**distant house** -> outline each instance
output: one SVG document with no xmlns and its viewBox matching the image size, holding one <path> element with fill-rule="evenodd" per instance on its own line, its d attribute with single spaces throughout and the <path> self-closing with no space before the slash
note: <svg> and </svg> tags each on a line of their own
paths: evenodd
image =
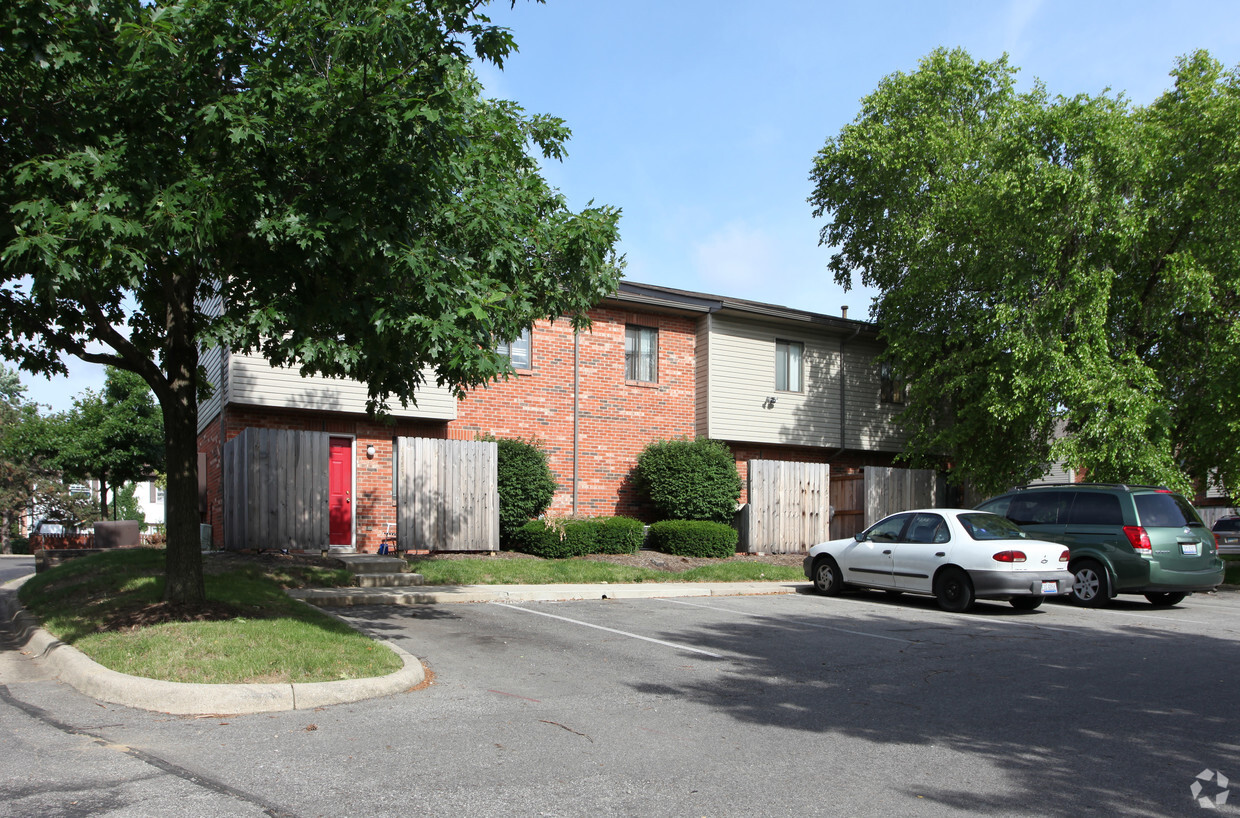
<svg viewBox="0 0 1240 818">
<path fill-rule="evenodd" d="M 254 515 L 314 515 L 330 506 L 329 518 L 288 537 L 291 544 L 374 551 L 398 519 L 399 442 L 412 439 L 471 440 L 483 436 L 534 438 L 546 449 L 559 487 L 549 513 L 556 516 L 626 514 L 649 520 L 653 514 L 633 485 L 633 467 L 643 447 L 656 439 L 710 437 L 730 444 L 743 477 L 751 460 L 830 464 L 833 475 L 868 466 L 889 466 L 907 439 L 893 421 L 902 408 L 902 385 L 891 381 L 873 360 L 881 349 L 874 324 L 797 309 L 625 281 L 590 313 L 592 329 L 575 334 L 567 321 L 542 321 L 499 351 L 511 357 L 516 374 L 456 401 L 446 390 L 429 386 L 419 394 L 417 406 L 393 408 L 387 421 L 365 415 L 366 389 L 359 383 L 298 375 L 295 370 L 270 367 L 265 360 L 220 349 L 204 350 L 202 362 L 217 388 L 200 409 L 198 448 L 206 498 L 203 517 L 217 546 L 243 547 L 226 541 L 242 504 L 252 527 Z M 242 437 L 256 441 L 247 456 L 226 461 L 226 449 Z M 230 468 L 230 482 L 249 481 L 246 493 L 226 492 L 224 472 Z M 310 475 L 279 474 L 310 459 Z M 259 479 L 281 483 L 279 491 L 255 492 Z M 261 430 L 284 430 L 301 437 L 277 439 Z M 294 480 L 305 480 L 306 489 L 293 489 Z"/>
</svg>

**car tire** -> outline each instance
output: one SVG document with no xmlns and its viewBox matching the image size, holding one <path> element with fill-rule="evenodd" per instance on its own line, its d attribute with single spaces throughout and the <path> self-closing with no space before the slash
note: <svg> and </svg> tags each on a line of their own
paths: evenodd
<svg viewBox="0 0 1240 818">
<path fill-rule="evenodd" d="M 822 556 L 813 565 L 813 583 L 816 590 L 820 593 L 827 596 L 835 596 L 840 594 L 843 589 L 843 584 L 838 564 L 831 556 Z"/>
<path fill-rule="evenodd" d="M 934 584 L 934 591 L 937 602 L 944 611 L 953 612 L 966 612 L 972 607 L 975 599 L 973 585 L 966 572 L 958 568 L 950 567 L 941 571 L 936 578 Z"/>
<path fill-rule="evenodd" d="M 1108 574 L 1101 564 L 1092 560 L 1085 560 L 1069 568 L 1074 575 L 1074 582 L 1070 598 L 1074 603 L 1083 607 L 1097 608 L 1106 605 L 1110 599 L 1110 586 Z"/>
<path fill-rule="evenodd" d="M 1177 605 L 1185 599 L 1188 594 L 1177 592 L 1153 592 L 1144 594 L 1144 595 L 1151 604 L 1161 607 L 1167 607 Z"/>
<path fill-rule="evenodd" d="M 1016 597 L 1010 600 L 1011 607 L 1021 611 L 1031 611 L 1041 606 L 1044 601 L 1044 597 L 1038 596 L 1023 596 L 1021 597 Z"/>
</svg>

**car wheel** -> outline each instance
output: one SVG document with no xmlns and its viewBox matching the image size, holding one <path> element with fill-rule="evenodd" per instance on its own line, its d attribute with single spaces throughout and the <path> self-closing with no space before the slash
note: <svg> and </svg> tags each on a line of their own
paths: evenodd
<svg viewBox="0 0 1240 818">
<path fill-rule="evenodd" d="M 814 563 L 813 572 L 813 583 L 815 588 L 819 593 L 829 596 L 834 596 L 841 593 L 843 586 L 838 565 L 831 556 L 822 556 Z"/>
<path fill-rule="evenodd" d="M 1108 576 L 1102 565 L 1093 561 L 1084 561 L 1071 568 L 1074 575 L 1074 581 L 1071 598 L 1074 603 L 1086 607 L 1099 607 L 1107 604 L 1110 598 Z"/>
<path fill-rule="evenodd" d="M 956 568 L 946 568 L 935 579 L 934 590 L 938 604 L 943 610 L 951 612 L 964 612 L 970 609 L 974 602 L 974 591 L 973 586 L 968 576 L 963 570 Z"/>
<path fill-rule="evenodd" d="M 1183 601 L 1186 597 L 1186 593 L 1172 592 L 1152 592 L 1144 595 L 1151 604 L 1158 606 L 1173 606 Z"/>
<path fill-rule="evenodd" d="M 1010 603 L 1015 609 L 1023 611 L 1031 611 L 1041 606 L 1045 597 L 1037 596 L 1024 596 L 1022 597 L 1016 597 L 1010 600 Z"/>
</svg>

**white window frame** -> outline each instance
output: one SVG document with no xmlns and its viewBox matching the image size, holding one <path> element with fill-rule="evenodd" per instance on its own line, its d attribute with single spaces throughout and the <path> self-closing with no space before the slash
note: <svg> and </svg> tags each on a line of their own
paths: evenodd
<svg viewBox="0 0 1240 818">
<path fill-rule="evenodd" d="M 777 338 L 775 342 L 775 356 L 776 370 L 775 375 L 776 391 L 800 393 L 804 391 L 804 343 Z"/>
<path fill-rule="evenodd" d="M 626 324 L 625 329 L 625 381 L 637 383 L 658 383 L 658 328 L 635 324 Z"/>
</svg>

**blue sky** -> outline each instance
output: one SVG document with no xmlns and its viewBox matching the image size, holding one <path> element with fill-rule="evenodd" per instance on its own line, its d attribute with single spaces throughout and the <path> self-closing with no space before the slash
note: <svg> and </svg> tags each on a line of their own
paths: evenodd
<svg viewBox="0 0 1240 818">
<path fill-rule="evenodd" d="M 545 175 L 578 210 L 592 200 L 622 208 L 621 243 L 630 280 L 776 303 L 835 315 L 847 304 L 852 318 L 867 318 L 872 293 L 860 289 L 844 292 L 824 269 L 830 252 L 816 243 L 821 222 L 811 218 L 809 172 L 816 150 L 856 116 L 862 99 L 889 73 L 915 70 L 919 59 L 937 46 L 963 47 L 976 58 L 990 60 L 1007 52 L 1023 88 L 1040 78 L 1053 94 L 1120 92 L 1137 104 L 1147 104 L 1168 88 L 1176 57 L 1202 47 L 1230 68 L 1240 65 L 1240 3 L 1235 0 L 938 2 L 776 0 L 765 5 L 731 0 L 550 0 L 544 5 L 521 1 L 491 6 L 491 17 L 512 29 L 520 49 L 500 72 L 485 66 L 479 71 L 490 95 L 516 100 L 529 112 L 562 116 L 574 132 L 565 162 L 544 164 Z M 76 364 L 69 379 L 25 378 L 31 398 L 61 410 L 84 388 L 100 388 L 103 379 L 99 368 Z"/>
</svg>

